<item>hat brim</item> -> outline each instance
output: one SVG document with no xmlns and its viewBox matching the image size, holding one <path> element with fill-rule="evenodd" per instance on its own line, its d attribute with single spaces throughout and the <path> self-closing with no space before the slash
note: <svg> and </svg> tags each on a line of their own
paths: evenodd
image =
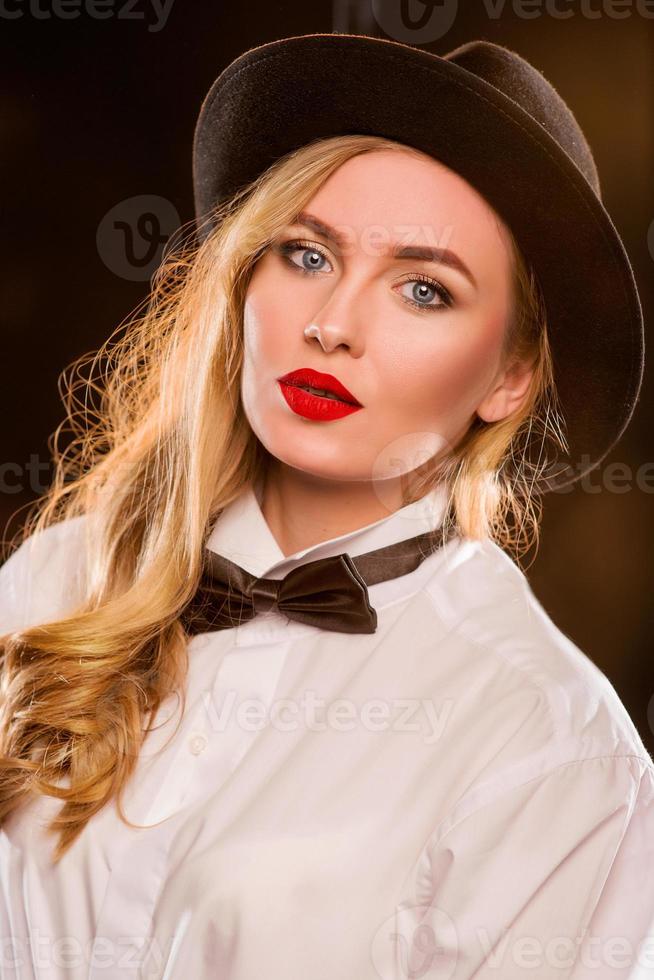
<svg viewBox="0 0 654 980">
<path fill-rule="evenodd" d="M 642 310 L 631 265 L 616 228 L 603 205 L 571 158 L 535 119 L 511 99 L 464 67 L 410 45 L 361 35 L 313 34 L 285 38 L 245 51 L 218 76 L 203 101 L 194 133 L 193 172 L 196 214 L 201 238 L 212 229 L 206 218 L 213 208 L 252 181 L 283 155 L 321 137 L 350 134 L 377 134 L 424 151 L 458 173 L 480 192 L 511 229 L 526 258 L 533 263 L 544 294 L 557 389 L 566 427 L 569 455 L 559 455 L 555 470 L 549 467 L 538 485 L 542 491 L 567 487 L 597 465 L 617 442 L 630 420 L 642 381 L 644 344 Z"/>
</svg>

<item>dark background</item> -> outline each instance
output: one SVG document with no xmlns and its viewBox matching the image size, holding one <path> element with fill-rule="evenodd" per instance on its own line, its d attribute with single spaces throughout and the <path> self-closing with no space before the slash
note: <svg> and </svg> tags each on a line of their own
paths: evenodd
<svg viewBox="0 0 654 980">
<path fill-rule="evenodd" d="M 56 379 L 72 359 L 99 346 L 144 297 L 167 235 L 193 219 L 191 149 L 194 124 L 203 97 L 220 70 L 247 48 L 288 35 L 336 30 L 390 37 L 371 1 L 315 0 L 309 3 L 256 0 L 241 4 L 177 0 L 161 15 L 148 0 L 104 0 L 96 8 L 77 0 L 4 0 L 0 2 L 1 76 L 0 98 L 3 148 L 2 339 L 0 524 L 5 540 L 15 533 L 29 503 L 44 489 L 48 471 L 48 437 L 63 418 Z M 486 0 L 457 6 L 444 0 L 433 9 L 441 36 L 415 42 L 440 55 L 469 40 L 480 37 L 515 49 L 543 72 L 573 109 L 592 147 L 600 174 L 603 198 L 632 260 L 643 303 L 647 335 L 651 339 L 654 310 L 654 2 L 543 0 L 524 4 Z M 545 496 L 540 549 L 526 572 L 536 593 L 556 624 L 605 672 L 622 698 L 650 751 L 654 750 L 654 682 L 651 554 L 654 541 L 654 468 L 649 424 L 654 402 L 651 362 L 647 360 L 644 386 L 628 431 L 586 486 Z M 628 467 L 622 493 L 608 488 L 602 474 L 615 461 Z M 651 468 L 639 488 L 636 471 L 649 463 Z M 421 0 L 411 0 L 413 16 L 425 10 Z"/>
</svg>

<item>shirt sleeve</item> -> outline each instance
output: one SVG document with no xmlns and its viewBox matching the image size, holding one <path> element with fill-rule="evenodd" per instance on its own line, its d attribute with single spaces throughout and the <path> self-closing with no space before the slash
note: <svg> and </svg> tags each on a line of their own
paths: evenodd
<svg viewBox="0 0 654 980">
<path fill-rule="evenodd" d="M 0 567 L 0 635 L 15 631 L 21 627 L 23 617 L 18 596 L 17 581 L 24 577 L 26 543 L 24 541 Z"/>
<path fill-rule="evenodd" d="M 419 977 L 437 980 L 509 980 L 531 978 L 554 980 L 639 980 L 654 977 L 654 767 L 650 758 L 635 756 L 600 756 L 567 763 L 512 787 L 487 785 L 487 794 L 477 792 L 465 798 L 428 844 L 427 903 L 419 903 L 405 927 L 403 964 L 398 963 L 398 978 Z"/>
<path fill-rule="evenodd" d="M 63 617 L 71 611 L 82 597 L 84 569 L 84 517 L 78 516 L 49 526 L 37 534 L 33 534 L 20 544 L 0 567 L 0 636 Z"/>
</svg>

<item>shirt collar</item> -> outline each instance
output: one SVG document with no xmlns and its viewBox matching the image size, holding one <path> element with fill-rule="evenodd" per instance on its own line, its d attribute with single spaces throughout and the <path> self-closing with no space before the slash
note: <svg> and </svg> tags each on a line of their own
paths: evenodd
<svg viewBox="0 0 654 980">
<path fill-rule="evenodd" d="M 307 562 L 346 553 L 353 557 L 415 536 L 439 527 L 443 521 L 447 499 L 446 487 L 441 483 L 421 498 L 366 526 L 298 551 L 289 556 L 284 556 L 265 519 L 260 505 L 261 499 L 260 486 L 246 485 L 241 494 L 221 511 L 205 545 L 257 577 L 282 578 L 295 567 Z"/>
</svg>

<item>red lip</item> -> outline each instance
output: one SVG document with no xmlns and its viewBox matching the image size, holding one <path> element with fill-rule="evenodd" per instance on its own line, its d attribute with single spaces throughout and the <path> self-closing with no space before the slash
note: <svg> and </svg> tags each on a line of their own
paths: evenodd
<svg viewBox="0 0 654 980">
<path fill-rule="evenodd" d="M 302 416 L 316 420 L 330 420 L 339 418 L 357 411 L 363 407 L 347 388 L 340 383 L 334 376 L 306 368 L 293 371 L 277 379 L 283 395 L 293 411 Z M 337 400 L 305 391 L 303 387 L 308 385 L 325 390 L 336 396 Z"/>
<path fill-rule="evenodd" d="M 289 373 L 277 379 L 278 381 L 298 386 L 308 385 L 328 391 L 343 401 L 361 407 L 361 404 L 349 390 L 336 378 L 329 374 L 322 373 L 309 368 L 303 368 Z"/>
</svg>

